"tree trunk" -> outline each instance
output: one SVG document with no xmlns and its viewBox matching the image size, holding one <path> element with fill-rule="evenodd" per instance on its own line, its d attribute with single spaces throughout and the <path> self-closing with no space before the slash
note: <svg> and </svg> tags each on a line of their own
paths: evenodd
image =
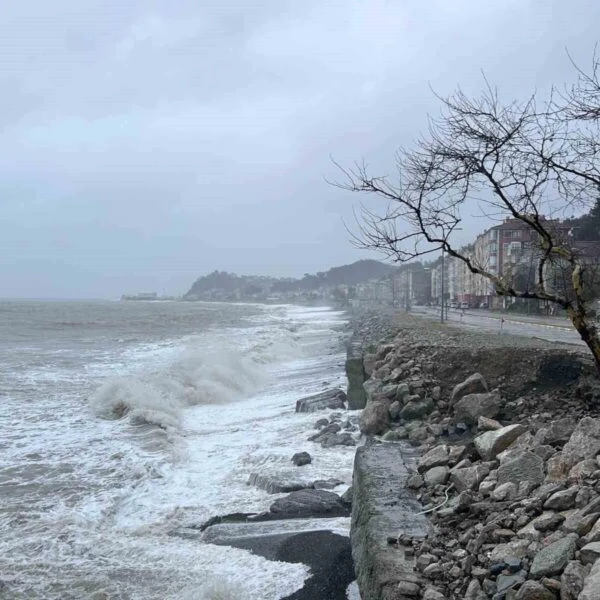
<svg viewBox="0 0 600 600">
<path fill-rule="evenodd" d="M 598 374 L 600 375 L 600 333 L 597 325 L 593 318 L 588 315 L 583 311 L 575 309 L 570 309 L 569 314 L 575 328 L 579 333 L 581 338 L 589 348 L 593 356 Z"/>
</svg>

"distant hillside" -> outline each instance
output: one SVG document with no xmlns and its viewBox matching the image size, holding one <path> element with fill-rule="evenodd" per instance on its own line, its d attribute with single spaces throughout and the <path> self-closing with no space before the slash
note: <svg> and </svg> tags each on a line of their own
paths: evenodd
<svg viewBox="0 0 600 600">
<path fill-rule="evenodd" d="M 361 260 L 351 264 L 332 268 L 328 271 L 315 274 L 305 274 L 302 279 L 284 278 L 277 278 L 261 276 L 239 276 L 235 274 L 221 271 L 215 271 L 209 274 L 198 278 L 184 296 L 184 299 L 206 298 L 210 297 L 226 299 L 254 298 L 276 294 L 295 292 L 308 292 L 343 285 L 350 286 L 370 280 L 383 278 L 391 273 L 396 267 L 373 260 Z"/>
</svg>

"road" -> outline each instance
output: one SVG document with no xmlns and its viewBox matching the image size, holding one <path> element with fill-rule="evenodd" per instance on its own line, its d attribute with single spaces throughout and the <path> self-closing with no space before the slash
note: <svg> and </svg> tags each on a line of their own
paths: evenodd
<svg viewBox="0 0 600 600">
<path fill-rule="evenodd" d="M 550 341 L 581 345 L 585 345 L 567 319 L 556 317 L 545 317 L 522 315 L 511 315 L 495 313 L 481 309 L 466 310 L 463 317 L 460 310 L 448 309 L 448 321 L 453 325 L 484 330 L 490 332 L 495 332 L 500 335 L 504 333 L 544 339 Z M 417 306 L 412 309 L 413 313 L 421 314 L 429 318 L 440 318 L 440 307 L 427 307 Z"/>
</svg>

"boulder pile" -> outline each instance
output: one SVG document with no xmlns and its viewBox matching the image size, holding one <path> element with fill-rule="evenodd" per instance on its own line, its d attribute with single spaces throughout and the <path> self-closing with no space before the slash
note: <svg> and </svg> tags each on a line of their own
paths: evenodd
<svg viewBox="0 0 600 600">
<path fill-rule="evenodd" d="M 397 539 L 414 555 L 414 567 L 421 583 L 399 598 L 482 600 L 600 600 L 600 417 L 600 382 L 587 372 L 586 361 L 576 352 L 542 344 L 534 353 L 526 343 L 521 347 L 466 349 L 464 343 L 450 350 L 442 344 L 422 341 L 411 328 L 364 357 L 365 372 L 371 377 L 364 384 L 367 402 L 358 422 L 362 433 L 393 443 L 409 444 L 421 450 L 419 462 L 406 484 L 421 502 L 435 532 L 426 539 Z M 555 364 L 568 376 L 549 384 L 545 375 Z M 481 352 L 494 360 L 481 361 Z"/>
</svg>

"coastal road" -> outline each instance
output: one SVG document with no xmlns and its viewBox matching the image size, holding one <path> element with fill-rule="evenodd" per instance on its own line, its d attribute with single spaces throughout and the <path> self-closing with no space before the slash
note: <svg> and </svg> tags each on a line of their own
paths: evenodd
<svg viewBox="0 0 600 600">
<path fill-rule="evenodd" d="M 578 334 L 569 323 L 567 319 L 556 317 L 545 317 L 522 315 L 512 315 L 495 313 L 479 309 L 465 311 L 464 316 L 461 316 L 461 310 L 448 309 L 448 322 L 454 325 L 494 332 L 500 335 L 504 333 L 544 339 L 550 341 L 580 345 L 584 345 Z M 413 307 L 412 312 L 430 318 L 439 320 L 440 316 L 439 307 L 418 307 Z"/>
</svg>

